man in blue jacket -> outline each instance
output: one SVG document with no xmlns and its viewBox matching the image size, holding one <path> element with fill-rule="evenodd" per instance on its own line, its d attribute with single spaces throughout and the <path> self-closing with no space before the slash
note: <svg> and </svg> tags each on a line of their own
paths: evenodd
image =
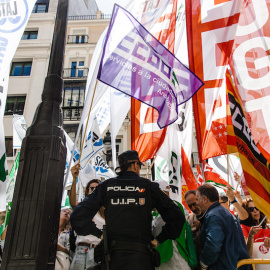
<svg viewBox="0 0 270 270">
<path fill-rule="evenodd" d="M 240 260 L 249 258 L 249 254 L 247 249 L 242 230 L 238 221 L 229 211 L 220 205 L 218 191 L 211 185 L 205 184 L 197 188 L 196 195 L 197 203 L 200 207 L 204 215 L 200 238 L 201 239 L 202 251 L 200 255 L 200 261 L 201 269 L 216 270 L 237 270 L 237 262 Z M 251 269 L 251 265 L 245 265 L 239 269 L 246 270 Z"/>
</svg>

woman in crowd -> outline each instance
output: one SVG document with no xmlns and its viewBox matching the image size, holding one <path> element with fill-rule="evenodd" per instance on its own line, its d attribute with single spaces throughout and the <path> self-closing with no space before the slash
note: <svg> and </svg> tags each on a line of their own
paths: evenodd
<svg viewBox="0 0 270 270">
<path fill-rule="evenodd" d="M 270 230 L 267 224 L 267 219 L 265 219 L 265 215 L 261 212 L 257 208 L 251 198 L 247 198 L 249 199 L 244 200 L 242 206 L 249 214 L 248 218 L 244 220 L 239 220 L 246 240 L 249 253 L 251 257 L 256 258 L 266 259 L 270 259 L 270 250 L 269 252 L 270 244 Z M 269 265 L 256 265 L 256 270 L 264 270 L 269 269 Z"/>
<path fill-rule="evenodd" d="M 62 270 L 69 269 L 70 265 L 70 259 L 71 261 L 70 255 L 70 251 L 69 236 L 70 236 L 69 232 L 70 222 L 69 224 L 70 215 L 72 211 L 70 208 L 65 207 L 61 210 L 60 214 L 59 227 L 58 236 L 57 249 L 55 266 L 55 270 Z"/>
<path fill-rule="evenodd" d="M 93 235 L 89 235 L 85 236 L 77 235 L 75 245 L 76 243 L 76 248 L 75 252 L 70 269 L 73 270 L 82 270 L 86 269 L 91 266 L 94 266 L 94 249 L 96 245 L 100 243 L 100 239 Z M 78 164 L 71 168 L 71 170 L 73 177 L 73 183 L 71 189 L 70 203 L 72 207 L 76 207 L 78 203 L 76 200 L 76 181 L 79 174 L 80 165 Z M 105 222 L 104 212 L 104 208 L 102 207 L 93 219 L 99 229 L 102 229 Z M 93 192 L 94 192 L 100 181 L 101 180 L 96 179 L 92 179 L 87 183 L 85 190 L 85 197 Z"/>
</svg>

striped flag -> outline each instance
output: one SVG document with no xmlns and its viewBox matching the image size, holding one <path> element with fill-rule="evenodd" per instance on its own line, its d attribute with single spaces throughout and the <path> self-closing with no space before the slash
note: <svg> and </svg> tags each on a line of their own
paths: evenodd
<svg viewBox="0 0 270 270">
<path fill-rule="evenodd" d="M 228 151 L 235 153 L 238 151 L 242 166 L 246 184 L 250 194 L 255 204 L 265 215 L 270 216 L 270 168 L 267 160 L 259 150 L 254 141 L 246 118 L 241 100 L 233 85 L 231 78 L 227 75 L 227 90 L 229 98 L 233 129 L 228 132 Z"/>
</svg>

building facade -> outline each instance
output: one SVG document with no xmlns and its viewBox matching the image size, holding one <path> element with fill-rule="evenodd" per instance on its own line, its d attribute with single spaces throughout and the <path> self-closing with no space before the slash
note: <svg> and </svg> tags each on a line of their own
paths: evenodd
<svg viewBox="0 0 270 270">
<path fill-rule="evenodd" d="M 47 73 L 50 55 L 52 41 L 58 0 L 38 0 L 35 5 L 22 38 L 16 52 L 11 64 L 9 82 L 4 120 L 4 128 L 6 143 L 6 147 L 8 166 L 9 172 L 14 162 L 13 156 L 12 145 L 13 127 L 12 122 L 13 114 L 24 115 L 27 125 L 30 126 L 38 104 L 41 102 L 41 94 L 43 90 L 44 82 Z"/>
<path fill-rule="evenodd" d="M 6 140 L 6 149 L 8 157 L 8 167 L 10 171 L 14 161 L 12 146 L 13 127 L 12 122 L 12 114 L 23 114 L 27 125 L 31 125 L 37 106 L 41 101 L 41 96 L 48 68 L 58 0 L 39 0 L 37 1 L 11 65 L 9 83 L 7 102 L 4 119 L 4 125 Z M 102 14 L 99 10 L 95 0 L 70 0 L 65 52 L 63 76 L 64 82 L 62 107 L 63 113 L 63 127 L 74 142 L 83 108 L 86 91 L 86 85 L 89 67 L 98 39 L 109 24 L 110 20 L 110 15 Z M 131 148 L 131 139 L 130 112 L 126 118 L 116 138 L 117 153 L 120 153 Z M 196 139 L 193 135 L 193 151 L 192 158 L 194 173 L 196 164 L 198 160 L 196 153 Z M 110 166 L 112 167 L 111 157 L 102 153 L 101 156 L 108 161 Z M 142 175 L 145 175 L 150 165 L 148 163 L 142 171 Z M 103 139 L 108 133 L 110 127 L 109 125 L 102 135 Z M 78 148 L 81 142 L 79 140 Z"/>
</svg>

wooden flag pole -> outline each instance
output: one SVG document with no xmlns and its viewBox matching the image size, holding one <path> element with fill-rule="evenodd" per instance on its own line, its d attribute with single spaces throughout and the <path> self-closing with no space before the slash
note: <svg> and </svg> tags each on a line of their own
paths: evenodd
<svg viewBox="0 0 270 270">
<path fill-rule="evenodd" d="M 149 169 L 148 170 L 145 178 L 148 178 L 149 172 L 150 174 L 151 169 L 153 166 L 157 156 L 155 156 L 153 160 Z"/>
<path fill-rule="evenodd" d="M 79 159 L 78 163 L 80 163 L 82 152 L 83 144 L 84 146 L 85 137 L 87 130 L 89 120 L 91 111 L 94 98 L 97 84 L 98 80 L 96 79 L 95 87 L 94 89 L 93 96 L 91 102 L 91 103 L 88 114 L 87 121 L 84 133 L 82 143 L 81 141 L 81 146 Z"/>
</svg>

